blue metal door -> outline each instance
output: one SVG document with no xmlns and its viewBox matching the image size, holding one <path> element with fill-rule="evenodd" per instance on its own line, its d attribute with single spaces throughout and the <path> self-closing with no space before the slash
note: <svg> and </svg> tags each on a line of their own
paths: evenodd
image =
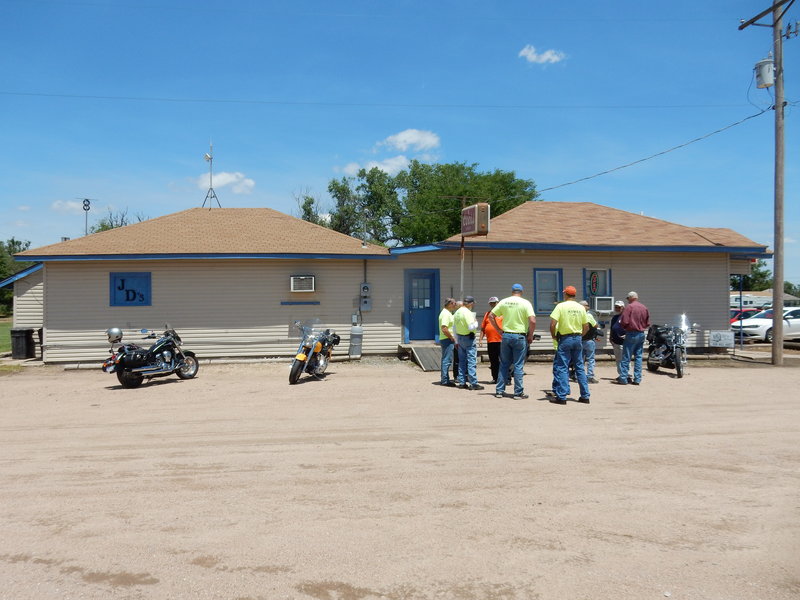
<svg viewBox="0 0 800 600">
<path fill-rule="evenodd" d="M 431 340 L 436 338 L 436 331 L 438 323 L 439 303 L 439 293 L 438 288 L 439 272 L 435 269 L 427 270 L 405 270 L 405 325 L 406 341 L 423 340 Z"/>
</svg>

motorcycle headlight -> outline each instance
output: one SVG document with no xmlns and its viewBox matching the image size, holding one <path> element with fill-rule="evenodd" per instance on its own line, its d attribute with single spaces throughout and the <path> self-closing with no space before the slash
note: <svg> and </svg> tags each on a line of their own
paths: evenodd
<svg viewBox="0 0 800 600">
<path fill-rule="evenodd" d="M 304 346 L 308 346 L 310 347 L 314 343 L 315 337 L 313 334 L 309 334 L 304 337 L 303 344 Z"/>
</svg>

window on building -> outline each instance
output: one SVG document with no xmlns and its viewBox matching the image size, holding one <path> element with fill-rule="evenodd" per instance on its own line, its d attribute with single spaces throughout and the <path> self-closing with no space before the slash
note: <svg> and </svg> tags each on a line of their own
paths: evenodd
<svg viewBox="0 0 800 600">
<path fill-rule="evenodd" d="M 561 269 L 534 269 L 534 309 L 537 314 L 550 314 L 555 306 L 561 299 L 561 291 L 563 288 L 563 275 Z"/>
<path fill-rule="evenodd" d="M 116 272 L 110 274 L 110 306 L 123 306 L 127 307 L 136 306 L 152 306 L 151 289 L 151 272 L 130 272 L 126 273 Z"/>
</svg>

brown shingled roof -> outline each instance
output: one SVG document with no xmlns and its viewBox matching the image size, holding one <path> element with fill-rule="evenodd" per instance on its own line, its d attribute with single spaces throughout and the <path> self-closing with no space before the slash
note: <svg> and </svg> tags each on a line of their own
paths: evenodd
<svg viewBox="0 0 800 600">
<path fill-rule="evenodd" d="M 526 243 L 604 246 L 708 246 L 765 248 L 761 245 L 729 229 L 715 228 L 693 228 L 588 202 L 563 202 L 529 201 L 492 219 L 489 235 L 466 238 L 466 242 L 507 243 Z M 460 242 L 460 235 L 449 237 L 448 242 Z"/>
<path fill-rule="evenodd" d="M 364 249 L 360 240 L 268 208 L 194 208 L 153 219 L 63 242 L 25 251 L 16 256 L 47 257 L 109 255 L 210 255 L 275 254 L 375 255 L 390 255 L 387 248 L 370 244 Z"/>
</svg>

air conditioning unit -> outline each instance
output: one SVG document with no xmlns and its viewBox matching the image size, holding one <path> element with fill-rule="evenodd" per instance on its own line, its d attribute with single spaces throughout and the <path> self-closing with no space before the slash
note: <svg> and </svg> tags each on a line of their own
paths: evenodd
<svg viewBox="0 0 800 600">
<path fill-rule="evenodd" d="M 291 292 L 315 292 L 315 276 L 311 275 L 296 275 L 290 277 Z"/>
<path fill-rule="evenodd" d="M 593 299 L 593 308 L 597 313 L 601 314 L 609 314 L 613 313 L 614 307 L 614 297 L 608 296 L 594 296 Z"/>
</svg>

